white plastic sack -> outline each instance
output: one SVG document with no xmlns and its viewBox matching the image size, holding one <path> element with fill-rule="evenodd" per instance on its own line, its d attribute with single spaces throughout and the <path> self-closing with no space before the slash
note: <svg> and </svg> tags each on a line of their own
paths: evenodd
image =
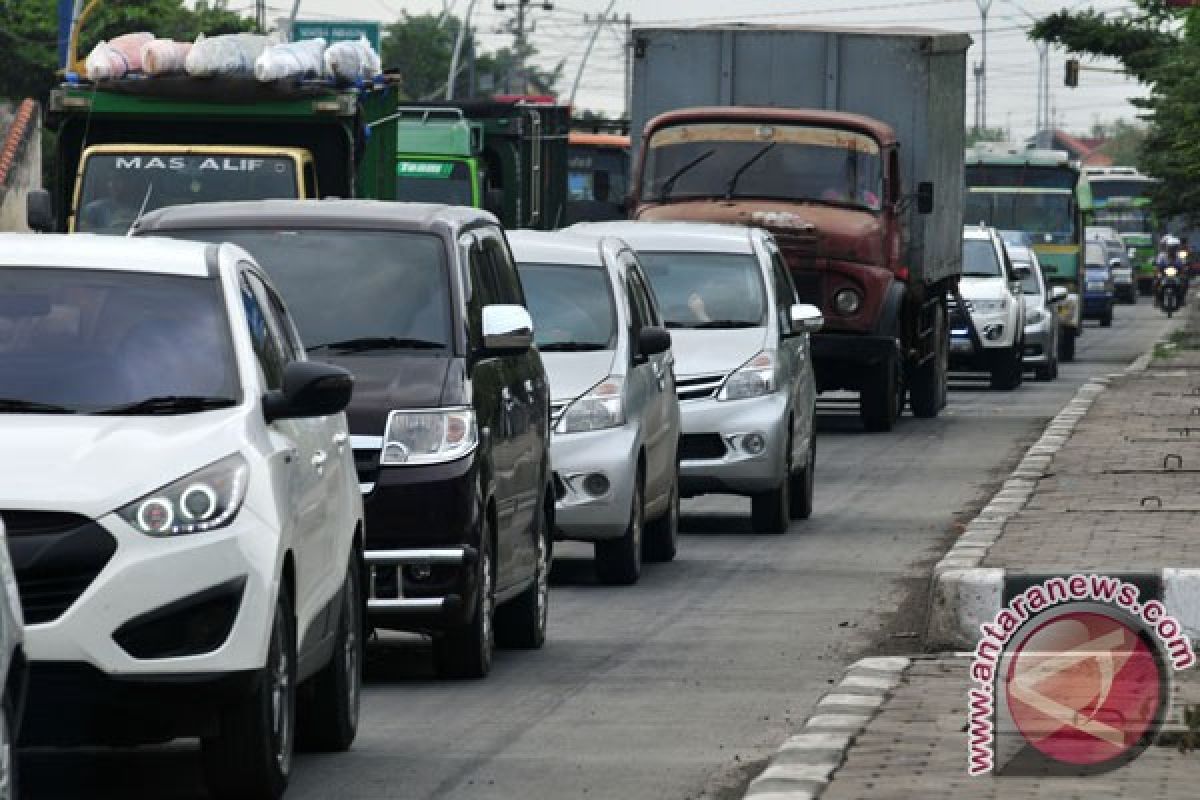
<svg viewBox="0 0 1200 800">
<path fill-rule="evenodd" d="M 256 61 L 254 70 L 256 78 L 261 82 L 275 81 L 287 78 L 301 79 L 320 77 L 322 70 L 326 42 L 322 37 L 269 46 L 261 54 Z"/>
<path fill-rule="evenodd" d="M 339 82 L 352 82 L 371 79 L 382 72 L 381 59 L 365 37 L 355 41 L 342 41 L 330 45 L 324 54 L 325 75 Z"/>
<path fill-rule="evenodd" d="M 222 75 L 250 75 L 254 73 L 255 62 L 269 44 L 267 36 L 256 34 L 240 33 L 220 35 L 208 38 L 201 35 L 193 45 L 185 60 L 185 69 L 190 76 L 207 77 Z"/>
<path fill-rule="evenodd" d="M 129 73 L 136 73 L 142 70 L 141 49 L 147 43 L 154 40 L 154 34 L 146 32 L 140 32 L 121 35 L 109 41 L 97 44 L 85 59 L 85 71 L 88 79 L 94 81 L 117 79 Z"/>
<path fill-rule="evenodd" d="M 142 49 L 141 56 L 144 74 L 154 76 L 181 73 L 185 71 L 186 59 L 192 47 L 192 42 L 178 42 L 166 39 L 155 39 L 145 44 Z"/>
</svg>

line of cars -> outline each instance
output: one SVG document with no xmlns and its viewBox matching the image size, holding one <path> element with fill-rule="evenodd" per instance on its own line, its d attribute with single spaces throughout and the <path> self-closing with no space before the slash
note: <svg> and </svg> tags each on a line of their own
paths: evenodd
<svg viewBox="0 0 1200 800">
<path fill-rule="evenodd" d="M 207 785 L 216 797 L 278 797 L 285 791 L 294 750 L 344 751 L 356 738 L 364 645 L 372 629 L 430 634 L 436 673 L 465 679 L 488 674 L 495 647 L 538 648 L 545 640 L 554 541 L 593 541 L 598 579 L 614 585 L 635 582 L 645 560 L 668 561 L 677 554 L 680 498 L 713 492 L 749 495 L 754 530 L 781 533 L 813 510 L 816 388 L 808 336 L 822 325 L 820 310 L 802 303 L 772 235 L 751 227 L 621 222 L 580 224 L 556 233 L 505 232 L 489 213 L 469 208 L 362 201 L 274 201 L 173 206 L 143 215 L 127 238 L 85 235 L 9 236 L 0 259 L 0 424 L 11 458 L 0 488 L 0 510 L 12 559 L 8 604 L 26 623 L 3 626 L 12 643 L 12 720 L 29 697 L 21 742 L 56 746 L 144 744 L 198 736 Z M 14 764 L 11 737 L 0 737 L 0 766 Z"/>
</svg>

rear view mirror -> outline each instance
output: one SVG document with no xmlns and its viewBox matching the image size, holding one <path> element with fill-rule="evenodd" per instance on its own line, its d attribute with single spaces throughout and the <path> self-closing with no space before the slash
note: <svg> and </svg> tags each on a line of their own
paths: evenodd
<svg viewBox="0 0 1200 800">
<path fill-rule="evenodd" d="M 53 202 L 50 193 L 44 189 L 32 189 L 27 193 L 26 202 L 26 223 L 30 230 L 38 232 L 51 232 L 55 230 L 56 224 L 53 208 Z"/>
<path fill-rule="evenodd" d="M 638 355 L 645 358 L 663 353 L 670 349 L 672 342 L 670 333 L 664 328 L 656 326 L 648 326 L 641 329 L 637 342 Z"/>
<path fill-rule="evenodd" d="M 296 361 L 288 364 L 284 369 L 282 389 L 268 392 L 263 401 L 264 415 L 268 423 L 281 419 L 323 417 L 344 411 L 350 401 L 353 389 L 353 378 L 349 372 L 339 367 L 319 362 Z"/>
<path fill-rule="evenodd" d="M 1056 304 L 1066 300 L 1068 293 L 1066 288 L 1061 286 L 1056 286 L 1051 288 L 1048 299 L 1051 304 Z"/>
<path fill-rule="evenodd" d="M 789 309 L 789 319 L 792 333 L 796 334 L 803 333 L 815 333 L 822 329 L 824 321 L 822 313 L 818 307 L 810 304 L 794 304 Z"/>
<path fill-rule="evenodd" d="M 492 354 L 519 353 L 529 350 L 533 342 L 533 322 L 528 312 L 524 307 L 517 305 L 494 304 L 486 306 L 482 309 L 482 336 L 484 349 Z"/>
<path fill-rule="evenodd" d="M 934 209 L 934 186 L 932 182 L 925 181 L 917 184 L 917 209 L 918 213 L 924 215 L 932 213 Z"/>
</svg>

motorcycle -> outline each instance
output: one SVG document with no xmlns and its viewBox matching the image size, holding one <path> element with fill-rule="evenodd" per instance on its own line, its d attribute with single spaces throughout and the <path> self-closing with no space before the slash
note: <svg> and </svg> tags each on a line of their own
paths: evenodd
<svg viewBox="0 0 1200 800">
<path fill-rule="evenodd" d="M 1164 269 L 1160 278 L 1158 288 L 1158 304 L 1166 313 L 1170 319 L 1174 312 L 1179 309 L 1182 301 L 1182 281 L 1178 267 L 1171 266 Z"/>
</svg>

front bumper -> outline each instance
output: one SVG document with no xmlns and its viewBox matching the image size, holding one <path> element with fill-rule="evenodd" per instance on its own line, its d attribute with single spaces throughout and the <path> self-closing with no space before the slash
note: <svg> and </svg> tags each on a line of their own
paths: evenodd
<svg viewBox="0 0 1200 800">
<path fill-rule="evenodd" d="M 380 468 L 376 441 L 355 436 L 354 443 L 364 503 L 366 538 L 364 558 L 369 571 L 368 623 L 379 628 L 410 631 L 430 631 L 466 622 L 477 590 L 477 560 L 482 518 L 478 451 L 456 461 L 444 464 Z"/>
<path fill-rule="evenodd" d="M 982 313 L 973 313 L 971 319 L 979 337 L 979 347 L 972 340 L 961 311 L 956 311 L 951 315 L 950 348 L 950 365 L 952 369 L 981 370 L 989 369 L 997 353 L 1012 347 L 1015 334 L 1010 312 Z"/>
<path fill-rule="evenodd" d="M 763 397 L 729 401 L 710 399 L 680 402 L 682 435 L 680 449 L 680 491 L 683 496 L 692 496 L 711 492 L 748 495 L 776 489 L 784 478 L 788 432 L 788 397 L 786 391 L 778 391 Z M 751 434 L 762 436 L 763 446 L 760 452 L 751 452 Z"/>
<path fill-rule="evenodd" d="M 559 497 L 556 503 L 555 522 L 557 539 L 588 541 L 608 540 L 622 537 L 629 524 L 636 471 L 631 467 L 637 463 L 639 440 L 637 431 L 631 424 L 607 430 L 552 435 L 551 456 Z M 600 475 L 608 486 L 605 492 L 589 492 L 589 476 L 593 476 L 590 483 L 597 483 Z"/>
<path fill-rule="evenodd" d="M 1048 364 L 1051 360 L 1055 350 L 1054 327 L 1056 323 L 1052 311 L 1048 311 L 1045 319 L 1038 323 L 1027 325 L 1024 330 L 1024 340 L 1023 363 L 1031 365 L 1037 365 Z"/>
<path fill-rule="evenodd" d="M 819 333 L 811 335 L 811 352 L 819 391 L 843 389 L 861 390 L 864 377 L 875 375 L 888 358 L 896 358 L 900 355 L 895 339 L 887 336 L 828 333 Z"/>
</svg>

